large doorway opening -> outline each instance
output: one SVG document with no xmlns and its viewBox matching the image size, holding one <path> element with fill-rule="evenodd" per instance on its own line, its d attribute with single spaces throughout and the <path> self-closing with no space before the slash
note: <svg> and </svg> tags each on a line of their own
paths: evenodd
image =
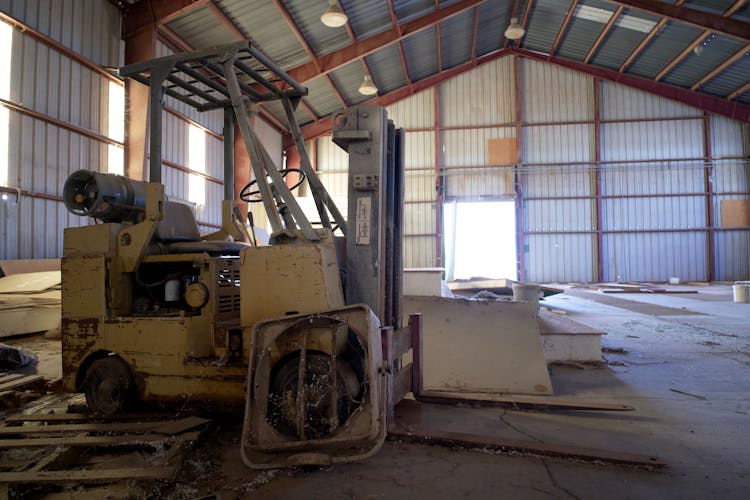
<svg viewBox="0 0 750 500">
<path fill-rule="evenodd" d="M 482 277 L 496 279 L 503 278 L 517 280 L 516 223 L 516 214 L 515 201 L 473 202 L 460 202 L 456 201 L 445 203 L 443 209 L 446 276 L 446 280 L 465 279 L 473 277 Z"/>
</svg>

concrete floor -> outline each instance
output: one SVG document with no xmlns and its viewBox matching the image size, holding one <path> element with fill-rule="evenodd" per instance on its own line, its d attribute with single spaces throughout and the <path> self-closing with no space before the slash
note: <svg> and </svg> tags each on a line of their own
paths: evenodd
<svg viewBox="0 0 750 500">
<path fill-rule="evenodd" d="M 544 302 L 549 306 L 567 311 L 571 319 L 607 332 L 602 340 L 607 364 L 599 368 L 550 367 L 556 396 L 629 404 L 637 409 L 632 412 L 537 412 L 433 406 L 423 409 L 419 427 L 580 446 L 656 456 L 670 464 L 668 470 L 660 472 L 526 456 L 513 456 L 387 441 L 380 453 L 366 463 L 336 466 L 328 469 L 254 472 L 243 466 L 238 453 L 241 424 L 234 420 L 219 422 L 188 456 L 176 482 L 149 486 L 143 491 L 129 490 L 131 494 L 172 498 L 200 498 L 214 493 L 221 498 L 326 498 L 596 498 L 750 498 L 750 304 L 731 303 L 731 286 L 694 287 L 698 295 L 617 294 L 617 307 L 587 300 L 604 294 L 576 291 L 551 297 Z M 656 316 L 631 311 L 628 306 L 648 303 L 673 309 L 668 315 Z"/>
</svg>

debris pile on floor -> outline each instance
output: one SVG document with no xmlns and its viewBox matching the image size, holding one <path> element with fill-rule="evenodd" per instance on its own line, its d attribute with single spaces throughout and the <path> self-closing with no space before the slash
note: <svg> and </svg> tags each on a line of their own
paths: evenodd
<svg viewBox="0 0 750 500">
<path fill-rule="evenodd" d="M 74 486 L 79 490 L 83 485 L 112 484 L 128 480 L 150 481 L 157 480 L 168 480 L 174 477 L 184 455 L 198 439 L 209 420 L 193 416 L 178 418 L 161 414 L 128 414 L 115 417 L 100 417 L 79 413 L 48 413 L 52 400 L 37 406 L 41 411 L 20 412 L 5 418 L 0 426 L 0 485 L 5 484 L 14 495 L 20 496 Z M 53 405 L 60 407 L 59 396 Z M 86 488 L 86 494 L 92 494 L 92 489 Z M 76 396 L 63 396 L 71 401 Z"/>
</svg>

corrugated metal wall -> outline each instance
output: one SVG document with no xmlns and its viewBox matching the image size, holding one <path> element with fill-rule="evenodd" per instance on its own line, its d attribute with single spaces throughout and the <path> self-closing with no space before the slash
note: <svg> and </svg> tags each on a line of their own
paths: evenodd
<svg viewBox="0 0 750 500">
<path fill-rule="evenodd" d="M 539 61 L 520 59 L 520 117 L 516 117 L 513 57 L 508 55 L 388 107 L 389 117 L 406 130 L 406 191 L 405 264 L 410 267 L 429 267 L 440 264 L 436 258 L 436 162 L 442 179 L 445 200 L 504 199 L 521 196 L 523 280 L 535 282 L 617 280 L 663 281 L 674 275 L 686 280 L 733 280 L 750 278 L 750 236 L 747 230 L 721 228 L 721 200 L 748 198 L 748 170 L 741 123 L 712 115 L 708 118 L 698 109 Z M 507 168 L 487 164 L 487 140 L 494 138 L 515 138 L 517 129 L 521 130 L 522 167 L 515 187 L 508 182 Z M 317 161 L 326 185 L 336 193 L 346 193 L 346 156 L 325 137 L 316 141 Z M 715 246 L 714 269 L 709 273 L 710 247 Z M 599 277 L 598 254 L 602 255 L 602 273 Z M 710 199 L 713 219 L 708 219 Z"/>
<path fill-rule="evenodd" d="M 62 251 L 62 228 L 69 226 L 88 224 L 86 219 L 69 214 L 60 200 L 63 185 L 69 174 L 78 169 L 107 170 L 107 143 L 15 110 L 9 111 L 8 187 L 24 190 L 19 196 L 5 193 L 0 205 L 0 259 L 59 257 Z M 10 78 L 10 91 L 7 100 L 24 108 L 103 136 L 107 135 L 108 79 L 15 28 L 12 32 L 12 47 L 4 47 L 2 64 Z M 0 10 L 97 64 L 115 66 L 119 64 L 119 14 L 116 7 L 102 0 L 48 1 L 32 0 L 2 0 Z"/>
</svg>

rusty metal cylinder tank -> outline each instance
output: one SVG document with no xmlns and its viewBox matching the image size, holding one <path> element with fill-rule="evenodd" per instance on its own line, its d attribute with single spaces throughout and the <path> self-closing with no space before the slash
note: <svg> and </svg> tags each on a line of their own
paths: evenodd
<svg viewBox="0 0 750 500">
<path fill-rule="evenodd" d="M 69 176 L 64 186 L 63 195 L 64 202 L 68 210 L 75 215 L 88 216 L 107 222 L 137 222 L 141 220 L 146 208 L 146 183 L 113 174 L 107 174 L 85 170 L 78 170 Z"/>
</svg>

